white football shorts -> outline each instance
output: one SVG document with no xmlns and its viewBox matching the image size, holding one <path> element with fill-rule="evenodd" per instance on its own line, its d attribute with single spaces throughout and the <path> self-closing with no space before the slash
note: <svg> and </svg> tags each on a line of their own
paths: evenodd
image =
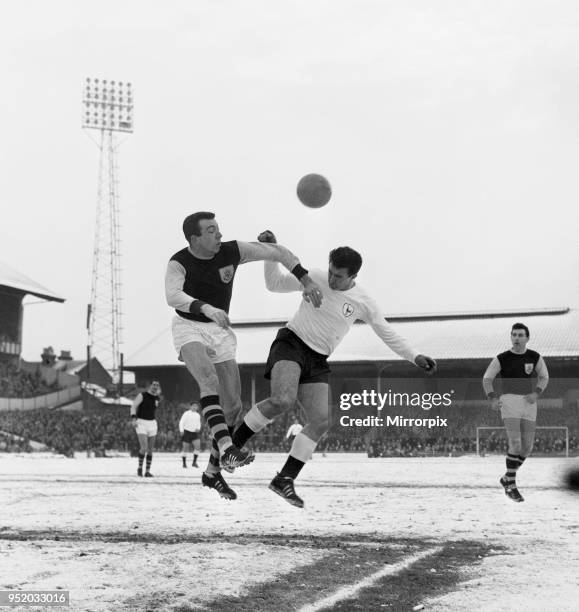
<svg viewBox="0 0 579 612">
<path fill-rule="evenodd" d="M 508 418 L 512 418 L 523 419 L 532 421 L 536 421 L 537 413 L 537 403 L 532 404 L 525 400 L 524 395 L 508 394 L 504 394 L 500 396 L 500 404 L 501 416 L 503 419 Z"/>
<path fill-rule="evenodd" d="M 212 363 L 219 363 L 235 359 L 237 343 L 236 336 L 231 328 L 223 328 L 214 322 L 200 322 L 183 318 L 176 314 L 172 322 L 172 332 L 174 345 L 180 359 L 182 362 L 181 353 L 181 348 L 186 344 L 192 342 L 198 342 L 204 344 L 207 348 L 207 353 Z"/>
<path fill-rule="evenodd" d="M 145 435 L 149 437 L 156 436 L 158 431 L 157 424 L 157 420 L 147 420 L 138 418 L 137 420 L 136 433 L 139 435 Z"/>
</svg>

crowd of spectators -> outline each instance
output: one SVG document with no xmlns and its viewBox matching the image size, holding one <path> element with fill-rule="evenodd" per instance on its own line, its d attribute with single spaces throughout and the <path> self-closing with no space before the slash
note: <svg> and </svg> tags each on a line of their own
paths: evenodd
<svg viewBox="0 0 579 612">
<path fill-rule="evenodd" d="M 555 432 L 547 431 L 536 432 L 533 450 L 534 455 L 543 454 L 565 454 L 566 442 L 564 435 Z M 487 437 L 480 440 L 480 454 L 493 453 L 507 454 L 507 441 L 506 436 L 502 433 L 493 433 Z M 579 438 L 574 435 L 570 435 L 569 440 L 569 453 L 573 455 L 577 454 L 579 447 Z"/>
<path fill-rule="evenodd" d="M 0 361 L 0 397 L 7 398 L 28 398 L 51 393 L 59 389 L 58 384 L 48 385 L 42 380 L 39 372 L 32 373 L 21 370 L 11 363 Z"/>
<path fill-rule="evenodd" d="M 135 435 L 127 417 L 128 410 L 105 409 L 88 413 L 73 411 L 35 409 L 23 411 L 0 411 L 0 431 L 39 442 L 59 453 L 70 456 L 76 451 L 87 451 L 102 452 L 107 449 L 129 450 L 129 444 Z"/>
<path fill-rule="evenodd" d="M 32 450 L 29 439 L 27 438 L 0 432 L 0 452 L 7 452 L 16 453 L 31 452 Z"/>
<path fill-rule="evenodd" d="M 414 457 L 439 455 L 444 456 L 458 456 L 477 452 L 476 437 L 449 437 L 443 436 L 423 438 L 408 436 L 379 438 L 368 441 L 368 457 Z M 541 431 L 536 435 L 533 451 L 533 455 L 564 455 L 566 447 L 565 438 L 558 433 Z M 503 431 L 479 439 L 479 454 L 507 454 L 507 440 Z M 571 436 L 569 440 L 569 453 L 575 455 L 579 453 L 579 439 L 575 436 Z"/>
<path fill-rule="evenodd" d="M 70 456 L 75 452 L 86 452 L 104 455 L 109 451 L 136 453 L 138 446 L 128 407 L 99 407 L 86 411 L 73 411 L 38 409 L 23 411 L 0 411 L 0 452 L 23 452 L 31 450 L 29 440 L 39 442 L 59 453 Z M 463 428 L 461 423 L 451 423 L 443 436 L 410 430 L 398 431 L 388 428 L 341 427 L 338 423 L 323 437 L 318 446 L 319 452 L 365 452 L 371 457 L 410 457 L 440 455 L 453 456 L 476 452 L 476 422 Z M 158 451 L 178 452 L 182 446 L 178 425 L 181 415 L 187 408 L 186 404 L 163 401 L 157 412 L 158 432 L 155 446 Z M 256 452 L 288 452 L 291 445 L 285 434 L 295 414 L 285 414 L 252 440 L 251 445 Z M 547 430 L 537 432 L 534 454 L 562 454 L 566 451 L 564 434 Z M 480 453 L 506 453 L 506 438 L 500 430 L 480 435 Z M 579 453 L 579 441 L 576 435 L 570 435 L 569 450 L 571 454 Z M 208 430 L 204 426 L 201 437 L 202 450 L 209 450 Z"/>
<path fill-rule="evenodd" d="M 439 455 L 448 456 L 459 456 L 464 454 L 476 452 L 476 441 L 468 438 L 450 437 L 431 437 L 423 439 L 418 437 L 401 436 L 393 438 L 371 440 L 368 449 L 368 456 L 373 457 L 418 457 Z"/>
</svg>

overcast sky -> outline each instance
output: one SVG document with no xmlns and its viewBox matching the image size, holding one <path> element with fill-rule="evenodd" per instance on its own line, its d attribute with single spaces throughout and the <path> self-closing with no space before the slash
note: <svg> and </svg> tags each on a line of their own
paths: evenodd
<svg viewBox="0 0 579 612">
<path fill-rule="evenodd" d="M 164 299 L 164 274 L 168 257 L 186 245 L 181 232 L 182 218 L 197 210 L 215 210 L 225 239 L 251 240 L 268 227 L 310 267 L 325 267 L 329 249 L 346 243 L 360 251 L 365 261 L 358 280 L 373 292 L 387 314 L 579 305 L 578 261 L 579 67 L 579 5 L 573 1 L 306 0 L 302 1 L 100 1 L 33 0 L 6 4 L 0 24 L 0 54 L 3 66 L 0 123 L 1 200 L 0 259 L 67 299 L 65 303 L 25 306 L 23 357 L 37 361 L 43 346 L 71 350 L 78 359 L 86 353 L 85 315 L 90 292 L 97 181 L 98 149 L 80 128 L 82 91 L 86 76 L 132 82 L 135 95 L 135 131 L 119 149 L 124 309 L 124 351 L 126 359 L 169 325 L 172 314 Z M 257 319 L 291 315 L 300 297 L 268 294 L 263 285 L 261 263 L 239 268 L 231 311 L 233 319 Z M 327 175 L 335 191 L 329 206 L 309 211 L 296 200 L 295 185 L 309 171 Z"/>
</svg>

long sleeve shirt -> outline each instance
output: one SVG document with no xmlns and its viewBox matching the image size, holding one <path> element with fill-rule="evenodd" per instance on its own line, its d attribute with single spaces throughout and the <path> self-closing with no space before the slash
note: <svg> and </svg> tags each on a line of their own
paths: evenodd
<svg viewBox="0 0 579 612">
<path fill-rule="evenodd" d="M 341 291 L 334 290 L 329 287 L 327 272 L 317 269 L 311 269 L 308 275 L 322 288 L 323 298 L 321 307 L 317 308 L 303 299 L 298 310 L 286 325 L 311 348 L 316 352 L 326 355 L 331 355 L 357 319 L 367 322 L 379 338 L 397 354 L 413 363 L 419 353 L 388 324 L 376 303 L 361 286 L 357 284 L 349 290 Z M 302 290 L 301 286 L 295 277 L 283 273 L 276 264 L 266 262 L 264 267 L 266 286 L 270 291 L 283 293 Z"/>
<path fill-rule="evenodd" d="M 191 312 L 192 302 L 200 301 L 228 312 L 230 305 L 235 274 L 238 266 L 249 262 L 265 260 L 279 262 L 290 272 L 299 264 L 298 258 L 283 245 L 255 242 L 230 241 L 222 243 L 220 251 L 210 259 L 202 259 L 194 256 L 188 248 L 183 249 L 173 255 L 168 263 L 165 278 L 165 291 L 167 304 L 176 310 L 177 314 L 185 318 L 205 322 L 211 321 L 204 314 Z"/>
<path fill-rule="evenodd" d="M 548 369 L 542 356 L 535 351 L 528 349 L 523 353 L 515 353 L 510 350 L 500 354 L 491 361 L 483 377 L 483 388 L 487 395 L 494 391 L 494 380 L 500 374 L 502 381 L 502 392 L 523 395 L 531 393 L 538 387 L 544 392 L 549 381 Z"/>
<path fill-rule="evenodd" d="M 195 412 L 191 410 L 186 410 L 183 414 L 179 422 L 179 430 L 182 435 L 185 430 L 193 432 L 199 432 L 201 428 L 201 422 L 199 413 Z"/>
</svg>

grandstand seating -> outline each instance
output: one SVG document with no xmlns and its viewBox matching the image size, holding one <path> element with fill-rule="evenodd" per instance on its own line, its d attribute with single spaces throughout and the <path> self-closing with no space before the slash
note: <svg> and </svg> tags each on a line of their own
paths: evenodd
<svg viewBox="0 0 579 612">
<path fill-rule="evenodd" d="M 7 398 L 27 398 L 47 394 L 56 391 L 60 388 L 56 382 L 50 385 L 45 384 L 38 372 L 30 372 L 24 371 L 16 367 L 13 363 L 0 361 L 0 397 Z"/>
<path fill-rule="evenodd" d="M 0 411 L 0 430 L 6 434 L 0 438 L 0 451 L 30 451 L 27 439 L 40 442 L 60 453 L 70 456 L 73 452 L 90 451 L 103 454 L 107 450 L 130 452 L 137 449 L 137 439 L 130 421 L 128 408 L 102 407 L 88 411 L 69 411 L 38 409 L 23 411 Z M 464 410 L 459 405 L 439 411 L 440 417 L 447 417 L 449 427 L 442 429 L 379 427 L 365 427 L 345 428 L 337 423 L 319 443 L 318 452 L 367 452 L 371 456 L 407 456 L 456 455 L 476 452 L 476 426 L 501 426 L 499 415 L 484 408 Z M 177 452 L 181 445 L 178 422 L 187 405 L 174 402 L 163 402 L 157 413 L 159 429 L 155 447 L 159 451 Z M 252 447 L 258 452 L 288 452 L 290 445 L 285 436 L 293 414 L 285 414 L 252 440 Z M 547 426 L 568 425 L 570 432 L 570 454 L 579 454 L 579 417 L 576 410 L 569 408 L 539 410 L 538 424 Z M 564 436 L 559 432 L 548 431 L 537 434 L 535 454 L 562 454 L 565 448 Z M 487 434 L 482 441 L 482 450 L 486 452 L 506 452 L 506 440 L 501 431 Z M 430 413 L 417 408 L 404 408 L 397 411 L 410 418 L 428 418 Z M 205 427 L 201 440 L 204 451 L 210 447 Z M 24 440 L 9 439 L 10 435 L 20 436 Z"/>
</svg>

